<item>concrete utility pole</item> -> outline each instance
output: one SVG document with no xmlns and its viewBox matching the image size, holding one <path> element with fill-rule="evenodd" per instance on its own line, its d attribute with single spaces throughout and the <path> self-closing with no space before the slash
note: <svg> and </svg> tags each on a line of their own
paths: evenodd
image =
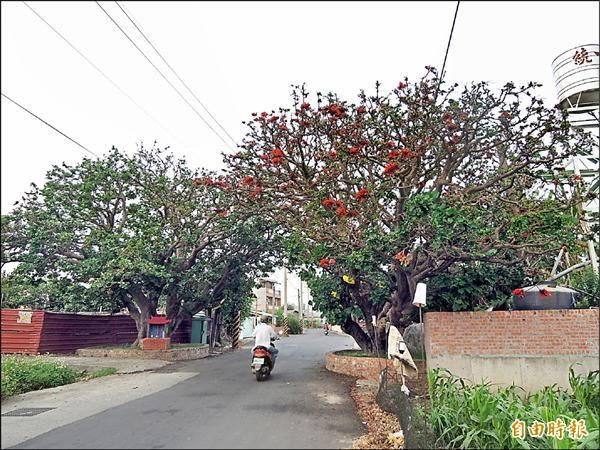
<svg viewBox="0 0 600 450">
<path fill-rule="evenodd" d="M 288 311 L 287 313 L 287 269 L 288 268 L 284 267 L 283 276 L 283 290 L 282 294 L 283 298 L 284 318 L 284 335 L 289 337 Z"/>
<path fill-rule="evenodd" d="M 283 290 L 282 294 L 283 298 L 284 316 L 285 317 L 287 317 L 287 270 L 284 266 L 283 275 Z"/>
<path fill-rule="evenodd" d="M 299 302 L 298 300 L 299 306 L 299 317 L 301 328 L 303 329 L 303 298 L 302 284 L 302 280 L 300 280 L 299 297 Z"/>
</svg>

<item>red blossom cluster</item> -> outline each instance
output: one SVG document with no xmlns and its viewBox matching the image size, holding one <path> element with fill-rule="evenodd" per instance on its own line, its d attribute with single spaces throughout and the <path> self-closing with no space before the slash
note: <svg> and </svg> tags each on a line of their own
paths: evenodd
<svg viewBox="0 0 600 450">
<path fill-rule="evenodd" d="M 336 158 L 338 154 L 337 151 L 333 150 L 330 150 L 328 154 L 330 158 L 334 159 Z"/>
<path fill-rule="evenodd" d="M 392 162 L 394 163 L 387 164 L 384 169 L 384 174 L 389 175 L 393 175 L 399 168 L 399 164 L 396 162 Z"/>
<path fill-rule="evenodd" d="M 398 89 L 401 90 L 405 89 L 408 85 L 406 83 L 402 82 L 400 82 L 398 86 Z"/>
<path fill-rule="evenodd" d="M 552 297 L 552 293 L 546 289 L 544 288 L 543 288 L 539 290 L 539 293 L 540 297 Z"/>
<path fill-rule="evenodd" d="M 524 290 L 521 288 L 517 288 L 512 291 L 512 295 L 519 296 L 517 297 L 523 298 L 524 296 Z"/>
<path fill-rule="evenodd" d="M 327 198 L 327 199 L 323 201 L 323 206 L 328 207 L 330 207 L 336 205 L 337 201 L 332 198 Z"/>
<path fill-rule="evenodd" d="M 337 119 L 343 117 L 344 113 L 344 109 L 336 104 L 333 104 L 328 107 L 324 107 L 322 110 L 323 113 L 329 113 L 332 118 Z"/>
<path fill-rule="evenodd" d="M 324 268 L 328 268 L 331 266 L 335 265 L 336 261 L 332 258 L 328 259 L 326 258 L 324 258 L 319 261 L 320 266 Z"/>
<path fill-rule="evenodd" d="M 261 158 L 266 161 L 270 160 L 273 164 L 278 165 L 282 163 L 284 155 L 283 151 L 279 148 L 276 148 L 271 151 L 271 156 L 267 155 L 262 155 Z"/>
<path fill-rule="evenodd" d="M 408 260 L 408 256 L 402 251 L 396 254 L 394 258 L 402 264 L 405 264 Z"/>
<path fill-rule="evenodd" d="M 349 152 L 349 154 L 354 155 L 359 153 L 360 152 L 360 148 L 355 146 L 356 147 L 352 147 L 348 150 Z"/>
<path fill-rule="evenodd" d="M 368 190 L 363 188 L 364 189 L 360 189 L 355 195 L 359 202 L 362 201 L 368 196 L 369 192 Z"/>
</svg>

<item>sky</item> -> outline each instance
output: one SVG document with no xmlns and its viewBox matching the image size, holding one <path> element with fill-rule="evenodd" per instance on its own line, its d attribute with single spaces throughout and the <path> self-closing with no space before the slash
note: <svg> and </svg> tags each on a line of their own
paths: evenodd
<svg viewBox="0 0 600 450">
<path fill-rule="evenodd" d="M 290 85 L 305 82 L 310 91 L 333 91 L 349 98 L 381 81 L 384 89 L 392 89 L 405 75 L 414 80 L 423 74 L 425 65 L 441 67 L 457 2 L 125 2 L 121 3 L 149 39 L 228 133 L 239 143 L 244 133 L 243 123 L 255 111 L 269 110 L 290 104 Z M 168 146 L 194 166 L 219 169 L 222 151 L 230 151 L 132 45 L 95 2 L 29 2 L 33 8 L 147 112 L 143 111 L 111 84 L 21 2 L 1 2 L 1 82 L 3 92 L 98 155 L 114 146 L 131 153 L 140 142 Z M 537 81 L 544 83 L 538 94 L 550 104 L 557 103 L 550 62 L 561 52 L 579 45 L 599 42 L 598 2 L 461 2 L 460 6 L 446 66 L 447 80 L 460 83 L 487 80 L 495 83 Z M 33 182 L 40 184 L 51 164 L 75 163 L 89 154 L 2 97 L 1 108 L 1 212 L 7 213 Z M 188 93 L 114 2 L 99 2 L 216 130 L 222 131 Z"/>
<path fill-rule="evenodd" d="M 305 83 L 311 92 L 334 92 L 353 100 L 361 89 L 371 89 L 378 80 L 387 91 L 406 76 L 413 80 L 422 76 L 428 64 L 441 69 L 457 2 L 119 2 L 162 55 L 226 131 L 239 143 L 244 134 L 243 120 L 247 120 L 252 112 L 268 111 L 290 104 L 291 85 Z M 215 130 L 219 131 L 228 145 L 218 138 L 119 30 L 95 2 L 29 2 L 30 6 L 118 85 L 125 95 L 107 80 L 21 2 L 1 2 L 1 91 L 98 155 L 115 146 L 130 154 L 140 142 L 169 147 L 193 166 L 219 170 L 222 152 L 234 147 L 136 29 L 115 2 L 99 2 L 112 17 Z M 599 27 L 599 2 L 464 2 L 460 4 L 446 67 L 446 80 L 461 84 L 484 80 L 500 85 L 510 81 L 520 84 L 533 80 L 544 84 L 537 93 L 551 106 L 557 102 L 550 63 L 559 53 L 582 44 L 598 44 Z M 45 173 L 53 164 L 76 163 L 89 154 L 3 97 L 1 103 L 1 212 L 5 215 L 28 189 L 31 181 L 42 185 Z"/>
</svg>

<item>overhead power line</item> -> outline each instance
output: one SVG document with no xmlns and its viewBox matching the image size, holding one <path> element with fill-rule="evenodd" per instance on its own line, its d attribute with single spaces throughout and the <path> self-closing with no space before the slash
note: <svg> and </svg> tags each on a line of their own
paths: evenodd
<svg viewBox="0 0 600 450">
<path fill-rule="evenodd" d="M 119 2 L 115 0 L 115 2 L 120 9 L 153 49 L 161 59 L 176 77 L 183 85 L 187 90 L 197 101 L 202 107 L 205 111 L 214 121 L 233 143 L 236 144 L 236 142 L 233 138 L 215 117 L 211 113 L 203 103 L 191 89 L 184 81 L 175 70 L 167 61 L 155 46 L 146 35 L 140 28 L 132 17 L 131 13 L 129 13 L 123 8 Z"/>
<path fill-rule="evenodd" d="M 152 66 L 159 74 L 176 92 L 179 96 L 195 113 L 205 124 L 225 145 L 231 149 L 230 144 L 226 142 L 222 136 L 214 129 L 198 111 L 173 84 L 152 61 L 139 47 L 107 11 L 102 6 L 97 0 L 96 4 L 121 32 Z"/>
<path fill-rule="evenodd" d="M 76 52 L 90 65 L 99 73 L 140 110 L 156 124 L 164 130 L 172 137 L 181 143 L 184 143 L 145 109 L 139 104 L 124 90 L 101 69 L 76 47 L 62 34 L 32 7 L 27 2 L 23 1 L 24 5 L 26 6 L 41 20 Z"/>
<path fill-rule="evenodd" d="M 0 93 L 5 98 L 19 107 L 57 132 L 87 152 L 91 154 L 97 158 L 100 158 L 96 153 L 90 150 L 78 142 L 49 123 L 31 111 L 14 100 L 3 93 Z"/>
<path fill-rule="evenodd" d="M 448 55 L 451 42 L 456 21 L 458 11 L 460 3 L 460 0 L 458 0 L 457 3 L 454 16 L 450 34 L 449 37 L 443 63 L 442 70 L 440 74 L 440 76 L 438 86 L 436 93 L 436 98 L 445 73 L 445 68 Z"/>
</svg>

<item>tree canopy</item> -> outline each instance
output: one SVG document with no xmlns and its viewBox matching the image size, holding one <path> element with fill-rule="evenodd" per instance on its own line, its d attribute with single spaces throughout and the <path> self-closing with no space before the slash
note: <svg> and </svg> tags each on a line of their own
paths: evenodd
<svg viewBox="0 0 600 450">
<path fill-rule="evenodd" d="M 373 314 L 380 320 L 387 317 L 400 327 L 404 316 L 411 313 L 415 284 L 448 272 L 449 268 L 476 263 L 533 268 L 543 263 L 563 245 L 575 246 L 579 224 L 573 208 L 581 198 L 580 179 L 561 177 L 566 160 L 580 150 L 594 145 L 589 136 L 573 132 L 559 110 L 548 108 L 534 95 L 536 84 L 519 87 L 509 83 L 494 93 L 484 81 L 463 87 L 441 85 L 434 69 L 430 67 L 423 78 L 412 83 L 406 78 L 391 92 L 383 95 L 378 84 L 372 96 L 362 91 L 354 103 L 333 94 L 311 96 L 302 85 L 293 88 L 291 108 L 253 114 L 240 152 L 227 158 L 230 174 L 244 179 L 242 185 L 257 206 L 291 233 L 288 243 L 292 261 L 305 268 L 305 277 L 321 281 L 312 287 L 328 296 L 329 314 L 339 312 L 341 324 L 350 328 L 354 310 L 359 309 L 366 320 L 367 335 L 352 334 L 365 348 L 384 332 L 376 333 L 369 323 Z M 332 300 L 331 290 L 340 295 Z M 548 184 L 549 173 L 555 184 Z"/>
<path fill-rule="evenodd" d="M 183 160 L 177 160 L 165 150 L 142 148 L 130 157 L 114 149 L 106 157 L 96 160 L 87 159 L 75 166 L 62 165 L 49 171 L 43 187 L 34 186 L 10 215 L 3 219 L 8 226 L 3 226 L 3 262 L 19 262 L 15 275 L 32 286 L 52 287 L 64 302 L 69 292 L 76 290 L 80 302 L 88 307 L 90 298 L 106 299 L 109 304 L 127 308 L 138 326 L 138 340 L 145 336 L 145 322 L 162 305 L 170 318 L 172 332 L 187 317 L 219 303 L 227 296 L 249 294 L 248 279 L 270 268 L 277 249 L 276 229 L 259 217 L 251 217 L 239 208 L 237 196 L 222 179 L 207 171 L 192 171 Z"/>
</svg>

